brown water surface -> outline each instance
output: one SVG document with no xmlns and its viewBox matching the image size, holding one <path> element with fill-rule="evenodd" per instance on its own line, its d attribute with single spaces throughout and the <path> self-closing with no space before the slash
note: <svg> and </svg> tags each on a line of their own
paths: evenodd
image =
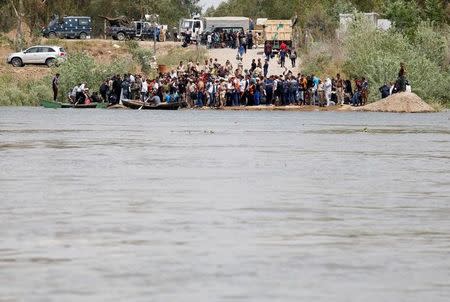
<svg viewBox="0 0 450 302">
<path fill-rule="evenodd" d="M 191 111 L 163 112 L 17 108 L 0 108 L 0 301 L 338 301 L 450 301 L 450 114 L 407 114 L 312 112 L 241 112 Z"/>
</svg>

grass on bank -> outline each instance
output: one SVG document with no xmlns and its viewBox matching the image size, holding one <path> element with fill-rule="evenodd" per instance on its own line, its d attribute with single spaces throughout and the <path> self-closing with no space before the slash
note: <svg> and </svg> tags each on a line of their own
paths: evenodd
<svg viewBox="0 0 450 302">
<path fill-rule="evenodd" d="M 0 78 L 0 99 L 0 106 L 35 106 L 39 105 L 40 100 L 52 98 L 52 92 L 49 83 L 51 83 L 51 79 L 47 77 L 43 78 L 45 79 L 30 81 L 18 81 L 10 75 L 2 75 Z"/>
<path fill-rule="evenodd" d="M 112 62 L 98 62 L 90 55 L 85 52 L 86 47 L 94 47 L 85 41 L 75 42 L 66 42 L 70 47 L 70 54 L 67 61 L 58 67 L 53 68 L 52 74 L 60 73 L 60 84 L 59 101 L 65 101 L 68 94 L 74 86 L 84 82 L 93 91 L 97 91 L 103 80 L 115 74 L 119 74 L 139 72 L 151 78 L 155 77 L 158 73 L 156 68 L 152 65 L 153 51 L 149 49 L 140 47 L 138 43 L 134 41 L 130 41 L 126 43 L 126 47 L 122 47 L 124 55 L 119 57 Z M 48 100 L 52 99 L 51 76 L 46 76 L 39 80 L 23 81 L 14 79 L 12 74 L 5 74 L 0 76 L 0 106 L 38 106 L 41 100 Z M 198 52 L 194 49 L 190 49 L 172 48 L 168 53 L 157 58 L 157 64 L 161 64 L 166 65 L 172 68 L 176 67 L 180 61 L 197 60 L 202 61 L 207 57 L 207 53 L 205 49 L 200 48 Z M 59 40 L 55 44 L 62 45 Z"/>
</svg>

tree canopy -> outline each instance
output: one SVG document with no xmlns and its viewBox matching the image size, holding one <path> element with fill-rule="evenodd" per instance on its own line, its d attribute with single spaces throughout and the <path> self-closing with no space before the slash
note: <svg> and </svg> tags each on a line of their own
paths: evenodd
<svg viewBox="0 0 450 302">
<path fill-rule="evenodd" d="M 94 24 L 100 22 L 99 15 L 114 17 L 124 15 L 131 19 L 138 19 L 142 18 L 144 14 L 158 14 L 160 17 L 160 23 L 172 25 L 178 24 L 179 19 L 201 11 L 199 4 L 199 0 L 160 0 L 156 1 L 152 0 L 66 0 L 62 1 L 50 0 L 0 0 L 0 25 L 3 30 L 11 29 L 16 24 L 16 15 L 14 9 L 20 7 L 21 1 L 23 5 L 23 21 L 29 26 L 31 30 L 36 30 L 48 24 L 50 18 L 53 14 L 57 14 L 61 16 L 68 15 L 84 15 L 94 17 Z"/>
<path fill-rule="evenodd" d="M 304 0 L 227 0 L 214 9 L 209 7 L 207 14 L 211 16 L 240 15 L 255 18 L 265 17 L 273 19 L 287 19 L 296 15 L 299 17 L 300 25 L 306 27 L 312 27 L 324 31 L 330 30 L 332 32 L 335 27 L 340 13 L 350 13 L 356 10 L 362 12 L 376 12 L 383 16 L 390 18 L 394 21 L 396 27 L 402 30 L 408 28 L 413 32 L 421 21 L 432 21 L 439 24 L 448 23 L 449 21 L 450 5 L 448 0 L 333 0 L 320 0 L 316 1 Z"/>
</svg>

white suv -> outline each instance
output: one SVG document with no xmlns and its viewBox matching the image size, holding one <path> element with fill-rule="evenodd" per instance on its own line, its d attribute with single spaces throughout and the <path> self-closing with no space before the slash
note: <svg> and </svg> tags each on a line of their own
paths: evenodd
<svg viewBox="0 0 450 302">
<path fill-rule="evenodd" d="M 7 62 L 15 67 L 20 67 L 26 64 L 45 64 L 49 67 L 66 60 L 66 53 L 63 47 L 55 46 L 39 46 L 41 45 L 31 47 L 24 51 L 19 52 L 10 54 L 7 59 Z"/>
</svg>

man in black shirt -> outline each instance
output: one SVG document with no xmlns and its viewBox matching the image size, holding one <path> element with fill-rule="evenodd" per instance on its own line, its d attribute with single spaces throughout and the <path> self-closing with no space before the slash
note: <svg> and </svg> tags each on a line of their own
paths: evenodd
<svg viewBox="0 0 450 302">
<path fill-rule="evenodd" d="M 58 72 L 53 78 L 52 83 L 53 95 L 53 99 L 56 103 L 57 100 L 59 84 L 59 79 L 60 75 Z"/>
</svg>

